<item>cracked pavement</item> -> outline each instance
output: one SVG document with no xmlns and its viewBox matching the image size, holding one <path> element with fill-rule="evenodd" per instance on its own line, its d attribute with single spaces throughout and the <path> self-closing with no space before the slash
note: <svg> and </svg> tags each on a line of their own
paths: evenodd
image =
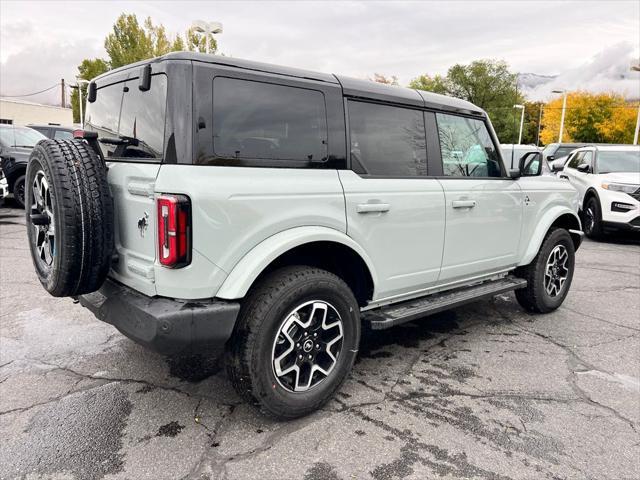
<svg viewBox="0 0 640 480">
<path fill-rule="evenodd" d="M 300 479 L 309 480 L 368 479 L 638 479 L 640 461 L 640 243 L 631 239 L 599 243 L 586 241 L 578 253 L 574 283 L 564 306 L 552 314 L 537 316 L 522 312 L 512 294 L 469 305 L 364 338 L 355 370 L 333 400 L 322 410 L 298 421 L 276 422 L 264 418 L 234 394 L 219 360 L 200 358 L 165 358 L 136 345 L 68 299 L 50 298 L 38 283 L 29 257 L 22 211 L 4 207 L 0 209 L 0 479 L 58 479 Z"/>
</svg>

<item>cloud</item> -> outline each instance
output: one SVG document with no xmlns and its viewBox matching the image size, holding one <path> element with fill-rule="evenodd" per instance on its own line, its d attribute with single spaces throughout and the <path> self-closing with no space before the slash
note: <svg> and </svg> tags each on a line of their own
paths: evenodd
<svg viewBox="0 0 640 480">
<path fill-rule="evenodd" d="M 163 24 L 171 35 L 183 33 L 195 18 L 222 21 L 225 32 L 218 37 L 222 52 L 236 57 L 364 78 L 371 77 L 374 72 L 398 76 L 401 85 L 422 74 L 444 73 L 452 65 L 482 58 L 505 59 L 514 71 L 553 75 L 581 68 L 580 64 L 607 45 L 632 42 L 638 52 L 640 3 L 627 1 L 589 2 L 481 2 L 312 2 L 190 2 L 107 2 L 93 1 L 86 5 L 78 2 L 9 2 L 0 0 L 0 95 L 40 90 L 65 79 L 72 80 L 81 59 L 105 55 L 102 44 L 120 12 L 135 13 L 140 21 L 150 15 L 154 22 Z M 601 75 L 604 89 L 616 72 Z M 59 96 L 53 93 L 42 101 L 56 101 Z M 605 70 L 609 66 L 606 61 L 600 64 Z"/>
<path fill-rule="evenodd" d="M 590 60 L 575 68 L 569 69 L 543 83 L 523 92 L 531 100 L 547 100 L 553 95 L 552 90 L 584 90 L 597 93 L 604 92 L 614 92 L 622 95 L 628 99 L 640 99 L 640 72 L 631 71 L 631 66 L 639 64 L 639 59 L 634 56 L 636 52 L 633 45 L 629 43 L 619 43 L 608 47 L 597 54 Z"/>
</svg>

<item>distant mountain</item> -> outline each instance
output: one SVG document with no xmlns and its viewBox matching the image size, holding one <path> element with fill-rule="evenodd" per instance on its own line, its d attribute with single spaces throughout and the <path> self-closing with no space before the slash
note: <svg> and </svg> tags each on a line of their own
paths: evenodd
<svg viewBox="0 0 640 480">
<path fill-rule="evenodd" d="M 550 82 L 557 78 L 557 75 L 541 75 L 533 73 L 517 73 L 517 80 L 518 88 L 525 94 L 533 90 L 534 90 L 540 86 Z"/>
</svg>

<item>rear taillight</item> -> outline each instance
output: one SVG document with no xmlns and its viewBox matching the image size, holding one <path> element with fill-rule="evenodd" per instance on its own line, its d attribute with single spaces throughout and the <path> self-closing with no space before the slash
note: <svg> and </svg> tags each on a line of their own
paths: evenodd
<svg viewBox="0 0 640 480">
<path fill-rule="evenodd" d="M 84 138 L 84 130 L 80 129 L 77 129 L 72 132 L 74 138 Z"/>
<path fill-rule="evenodd" d="M 158 250 L 160 263 L 164 266 L 172 268 L 181 268 L 191 263 L 191 206 L 189 198 L 183 195 L 176 195 L 166 194 L 157 198 L 158 232 Z"/>
</svg>

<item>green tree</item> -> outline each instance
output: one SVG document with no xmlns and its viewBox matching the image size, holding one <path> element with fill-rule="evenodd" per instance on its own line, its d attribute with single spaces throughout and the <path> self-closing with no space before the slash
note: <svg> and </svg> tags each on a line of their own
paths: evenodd
<svg viewBox="0 0 640 480">
<path fill-rule="evenodd" d="M 394 76 L 388 77 L 382 74 L 377 73 L 373 73 L 373 78 L 370 78 L 370 80 L 378 83 L 395 86 L 398 86 L 399 84 L 397 76 Z"/>
<path fill-rule="evenodd" d="M 187 30 L 183 36 L 179 35 L 171 39 L 162 24 L 155 25 L 149 16 L 141 25 L 135 14 L 122 13 L 117 19 L 111 32 L 106 36 L 104 45 L 109 59 L 85 59 L 78 67 L 80 77 L 89 80 L 109 70 L 132 63 L 166 54 L 173 51 L 180 51 L 184 50 L 206 52 L 205 38 L 197 33 L 192 29 Z M 78 97 L 76 89 L 71 98 L 74 119 L 75 123 L 80 121 Z M 210 52 L 214 54 L 217 50 L 217 43 L 214 37 L 210 34 L 209 39 Z M 83 87 L 83 101 L 86 94 L 86 87 Z"/>
<path fill-rule="evenodd" d="M 524 97 L 517 89 L 517 75 L 510 72 L 507 63 L 502 61 L 484 59 L 471 62 L 467 65 L 457 64 L 449 68 L 446 76 L 435 76 L 423 75 L 415 79 L 410 83 L 410 87 L 448 95 L 466 100 L 484 109 L 488 114 L 501 142 L 506 143 L 512 143 L 517 142 L 519 126 L 519 117 L 513 108 L 513 104 L 520 104 L 524 101 Z"/>
</svg>

